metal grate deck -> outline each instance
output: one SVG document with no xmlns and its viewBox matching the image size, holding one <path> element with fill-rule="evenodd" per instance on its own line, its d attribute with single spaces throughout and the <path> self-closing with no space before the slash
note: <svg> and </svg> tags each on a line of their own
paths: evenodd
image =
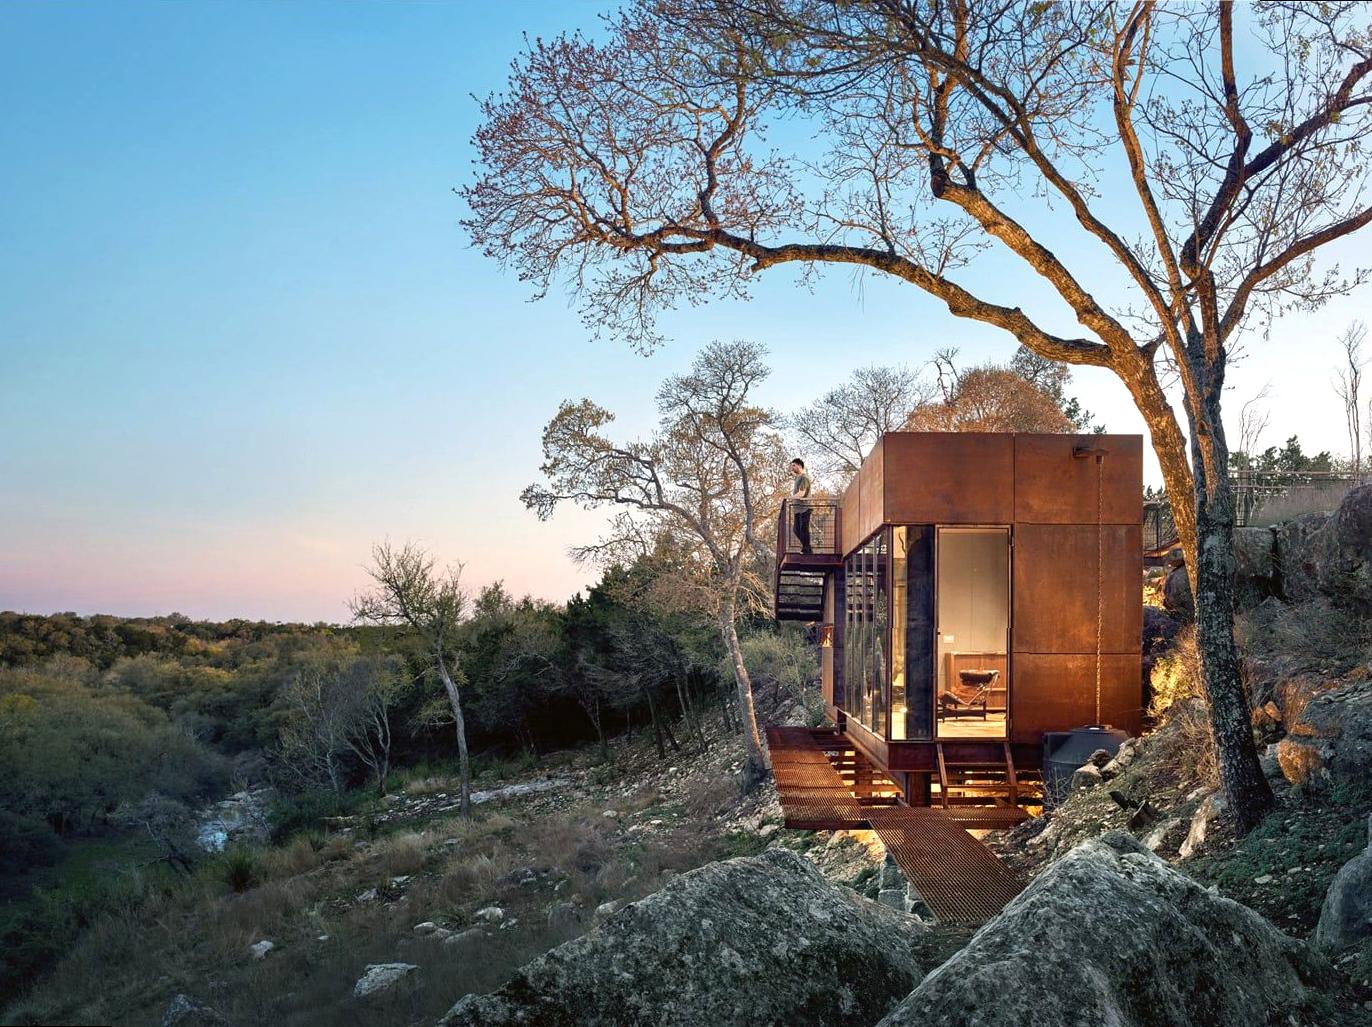
<svg viewBox="0 0 1372 1027">
<path fill-rule="evenodd" d="M 916 807 L 866 809 L 867 818 L 898 866 L 940 921 L 976 925 L 992 918 L 1022 890 L 1022 884 L 990 851 L 943 811 Z"/>
<path fill-rule="evenodd" d="M 940 921 L 973 925 L 986 922 L 1023 889 L 1019 881 L 987 847 L 967 833 L 967 829 L 994 829 L 1012 826 L 1028 815 L 1015 806 L 936 808 L 862 805 L 824 752 L 826 743 L 835 751 L 847 748 L 835 733 L 799 728 L 767 727 L 766 732 L 778 794 L 788 828 L 820 830 L 874 829 L 903 873 Z"/>
<path fill-rule="evenodd" d="M 808 729 L 769 727 L 766 733 L 778 795 L 785 815 L 785 826 L 794 829 L 823 830 L 843 830 L 864 829 L 867 825 L 864 811 Z"/>
</svg>

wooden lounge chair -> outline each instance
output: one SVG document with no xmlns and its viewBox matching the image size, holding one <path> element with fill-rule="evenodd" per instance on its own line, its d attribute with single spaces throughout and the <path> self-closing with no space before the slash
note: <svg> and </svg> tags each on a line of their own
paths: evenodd
<svg viewBox="0 0 1372 1027">
<path fill-rule="evenodd" d="M 979 715 L 984 721 L 987 717 L 987 710 L 990 694 L 999 676 L 999 669 L 970 669 L 957 672 L 958 681 L 951 683 L 939 696 L 941 714 L 947 718 Z"/>
</svg>

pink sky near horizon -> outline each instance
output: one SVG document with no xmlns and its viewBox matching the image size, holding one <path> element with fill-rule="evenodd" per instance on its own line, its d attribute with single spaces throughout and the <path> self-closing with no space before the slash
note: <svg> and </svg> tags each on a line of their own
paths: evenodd
<svg viewBox="0 0 1372 1027">
<path fill-rule="evenodd" d="M 1014 342 L 992 328 L 955 319 L 929 296 L 894 282 L 831 271 L 806 290 L 782 269 L 760 277 L 752 298 L 675 311 L 661 322 L 670 343 L 649 357 L 594 338 L 561 293 L 530 305 L 528 288 L 467 245 L 453 188 L 469 178 L 476 95 L 500 88 L 523 37 L 593 26 L 597 6 L 548 2 L 510 6 L 0 4 L 1 95 L 15 98 L 0 153 L 0 443 L 0 610 L 344 622 L 376 540 L 419 540 L 444 561 L 462 562 L 471 588 L 502 579 L 510 592 L 563 602 L 598 574 L 569 560 L 567 547 L 595 538 L 603 516 L 569 509 L 542 524 L 517 500 L 538 473 L 541 429 L 562 400 L 589 396 L 621 415 L 613 430 L 630 437 L 651 428 L 655 387 L 712 339 L 751 338 L 769 346 L 775 371 L 760 398 L 783 412 L 808 403 L 864 364 L 924 365 L 937 349 L 956 345 L 967 364 L 1010 359 Z M 1270 381 L 1268 445 L 1298 433 L 1307 450 L 1348 451 L 1342 416 L 1331 388 L 1339 334 L 1354 317 L 1372 322 L 1372 292 L 1364 291 L 1310 314 L 1289 314 L 1231 370 L 1225 415 L 1234 434 L 1241 404 Z M 1048 331 L 1080 331 L 1035 279 L 993 251 L 962 274 L 991 298 L 1043 311 Z M 1075 369 L 1071 391 L 1115 433 L 1144 430 L 1126 392 L 1107 370 Z M 1062 218 L 1062 236 L 1049 241 L 1099 295 L 1118 301 L 1108 262 Z M 1337 245 L 1329 258 L 1367 265 L 1372 234 Z"/>
</svg>

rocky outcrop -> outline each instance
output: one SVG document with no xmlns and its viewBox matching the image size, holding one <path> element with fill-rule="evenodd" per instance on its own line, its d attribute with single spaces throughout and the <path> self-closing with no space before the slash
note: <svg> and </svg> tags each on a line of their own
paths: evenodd
<svg viewBox="0 0 1372 1027">
<path fill-rule="evenodd" d="M 673 879 L 660 892 L 624 907 L 598 929 L 562 945 L 523 967 L 508 984 L 488 996 L 466 996 L 440 1021 L 446 1025 L 581 1025 L 681 1027 L 803 1023 L 808 1025 L 873 1023 L 909 992 L 925 970 L 915 952 L 926 930 L 917 918 L 865 900 L 828 884 L 812 864 L 789 850 L 773 848 L 759 855 L 710 864 Z"/>
<path fill-rule="evenodd" d="M 1318 787 L 1337 776 L 1354 778 L 1372 773 L 1372 680 L 1362 679 L 1349 681 L 1321 690 L 1313 690 L 1305 699 L 1294 721 L 1288 720 L 1288 734 L 1278 743 L 1277 758 L 1284 776 L 1294 785 Z"/>
<path fill-rule="evenodd" d="M 1309 599 L 1321 594 L 1343 605 L 1364 606 L 1372 602 L 1372 483 L 1351 488 L 1332 514 L 1306 514 L 1275 526 L 1275 563 L 1283 597 L 1294 600 Z"/>
<path fill-rule="evenodd" d="M 1186 568 L 1180 566 L 1173 569 L 1165 580 L 1163 588 L 1163 600 L 1166 610 L 1175 615 L 1189 619 L 1195 609 Z"/>
<path fill-rule="evenodd" d="M 367 998 L 390 989 L 419 969 L 417 965 L 408 963 L 368 964 L 363 975 L 354 985 L 354 998 Z"/>
<path fill-rule="evenodd" d="M 201 811 L 199 815 L 196 831 L 197 842 L 204 851 L 219 852 L 233 844 L 260 844 L 265 842 L 270 834 L 268 810 L 273 793 L 268 787 L 239 792 Z"/>
<path fill-rule="evenodd" d="M 1368 819 L 1369 834 L 1368 847 L 1341 868 L 1331 884 L 1324 902 L 1313 940 L 1317 946 L 1332 953 L 1338 953 L 1372 939 L 1372 815 Z"/>
<path fill-rule="evenodd" d="M 228 1027 L 229 1021 L 215 1009 L 185 994 L 178 994 L 173 997 L 164 1013 L 160 1027 Z"/>
<path fill-rule="evenodd" d="M 1313 998 L 1308 986 L 1325 968 L 1319 959 L 1247 907 L 1213 894 L 1175 870 L 1122 831 L 1080 845 L 1045 871 L 997 917 L 982 928 L 967 946 L 924 979 L 916 990 L 881 1022 L 881 1027 L 1022 1027 L 1074 1027 L 1106 1023 L 1118 1027 L 1233 1027 L 1294 1022 Z"/>
<path fill-rule="evenodd" d="M 1329 521 L 1329 515 L 1324 513 L 1307 513 L 1277 524 L 1274 528 L 1275 564 L 1283 596 L 1289 600 L 1300 601 L 1311 599 L 1320 594 L 1320 582 L 1325 559 L 1322 530 Z"/>
</svg>

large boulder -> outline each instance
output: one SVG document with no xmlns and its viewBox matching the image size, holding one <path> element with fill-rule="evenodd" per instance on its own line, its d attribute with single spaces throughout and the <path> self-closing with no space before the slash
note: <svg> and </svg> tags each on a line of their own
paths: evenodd
<svg viewBox="0 0 1372 1027">
<path fill-rule="evenodd" d="M 1273 529 L 1275 540 L 1275 562 L 1283 597 L 1293 601 L 1305 601 L 1320 594 L 1319 584 L 1326 561 L 1323 530 L 1331 517 L 1325 513 L 1307 513 L 1277 524 Z"/>
<path fill-rule="evenodd" d="M 1334 600 L 1351 605 L 1364 606 L 1372 603 L 1372 484 L 1351 488 L 1323 530 L 1327 557 L 1321 584 L 1322 590 Z"/>
<path fill-rule="evenodd" d="M 1353 679 L 1330 688 L 1305 695 L 1297 717 L 1287 719 L 1288 734 L 1278 743 L 1277 757 L 1284 776 L 1293 784 L 1317 787 L 1336 777 L 1356 779 L 1372 773 L 1372 679 Z"/>
<path fill-rule="evenodd" d="M 1163 587 L 1163 600 L 1166 610 L 1176 616 L 1189 619 L 1194 611 L 1194 602 L 1190 587 L 1188 573 L 1185 566 L 1178 566 L 1168 574 Z"/>
<path fill-rule="evenodd" d="M 1253 910 L 1209 892 L 1122 832 L 1115 831 L 1078 846 L 1044 872 L 960 951 L 932 973 L 883 1021 L 879 1027 L 1022 1027 L 1076 1027 L 1106 1023 L 1115 1027 L 1235 1027 L 1294 1022 L 1315 998 L 1309 987 L 1328 967 L 1303 944 L 1283 934 Z"/>
<path fill-rule="evenodd" d="M 1372 939 L 1372 816 L 1368 816 L 1369 839 L 1367 848 L 1344 865 L 1335 877 L 1326 895 L 1314 936 L 1315 945 L 1332 953 L 1338 953 Z"/>
<path fill-rule="evenodd" d="M 1235 599 L 1238 606 L 1245 609 L 1256 605 L 1266 598 L 1279 594 L 1281 589 L 1276 556 L 1274 530 L 1269 527 L 1236 527 L 1234 532 L 1235 582 Z"/>
<path fill-rule="evenodd" d="M 1300 516 L 1276 526 L 1276 569 L 1282 596 L 1292 600 L 1306 600 L 1322 594 L 1343 605 L 1363 607 L 1372 602 L 1372 483 L 1351 488 L 1332 514 L 1313 513 Z"/>
<path fill-rule="evenodd" d="M 759 855 L 710 864 L 673 879 L 658 893 L 626 906 L 596 930 L 564 944 L 521 968 L 512 980 L 491 995 L 463 997 L 445 1016 L 441 1024 L 492 1027 L 503 1025 L 651 1025 L 681 1027 L 775 1024 L 871 1024 L 911 991 L 926 969 L 916 952 L 926 930 L 918 919 L 829 885 L 811 863 L 787 849 L 772 848 Z"/>
</svg>

